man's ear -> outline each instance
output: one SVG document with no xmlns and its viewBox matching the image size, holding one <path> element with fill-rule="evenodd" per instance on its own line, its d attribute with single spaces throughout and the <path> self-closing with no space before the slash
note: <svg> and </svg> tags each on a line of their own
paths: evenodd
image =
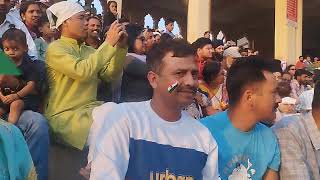
<svg viewBox="0 0 320 180">
<path fill-rule="evenodd" d="M 22 13 L 20 14 L 22 21 L 25 21 L 26 17 L 25 19 L 25 14 Z"/>
<path fill-rule="evenodd" d="M 155 72 L 151 71 L 149 71 L 147 75 L 147 77 L 151 86 L 153 89 L 157 88 L 157 82 L 158 76 Z"/>
<path fill-rule="evenodd" d="M 39 32 L 43 33 L 43 28 L 42 27 L 38 27 Z"/>
<path fill-rule="evenodd" d="M 243 103 L 250 107 L 254 107 L 253 106 L 256 100 L 256 94 L 253 88 L 252 88 L 245 90 L 242 95 L 241 100 L 241 101 L 245 102 Z"/>
</svg>

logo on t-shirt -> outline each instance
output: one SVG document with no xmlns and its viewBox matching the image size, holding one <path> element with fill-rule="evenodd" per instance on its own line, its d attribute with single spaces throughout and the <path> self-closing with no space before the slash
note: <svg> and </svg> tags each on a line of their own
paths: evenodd
<svg viewBox="0 0 320 180">
<path fill-rule="evenodd" d="M 158 173 L 160 172 L 153 173 L 155 172 L 151 171 L 150 174 L 150 180 L 193 180 L 195 179 L 191 176 L 180 175 L 178 176 L 174 174 L 170 173 L 168 169 L 167 168 L 165 172 Z"/>
<path fill-rule="evenodd" d="M 246 160 L 248 161 L 248 167 L 245 167 L 245 165 L 238 163 L 236 168 L 232 171 L 232 173 L 228 178 L 228 180 L 252 180 L 252 177 L 255 173 L 256 172 L 255 169 L 250 168 L 252 167 L 252 162 L 251 164 L 250 159 Z"/>
</svg>

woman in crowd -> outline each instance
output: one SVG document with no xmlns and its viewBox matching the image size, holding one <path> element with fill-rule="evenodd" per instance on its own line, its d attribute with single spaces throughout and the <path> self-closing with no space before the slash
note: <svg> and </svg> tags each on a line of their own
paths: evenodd
<svg viewBox="0 0 320 180">
<path fill-rule="evenodd" d="M 225 79 L 225 72 L 222 67 L 221 63 L 213 61 L 213 62 L 206 63 L 204 67 L 203 74 L 204 79 L 203 80 L 199 85 L 199 91 L 204 94 L 211 100 L 213 111 L 205 113 L 208 115 L 214 114 L 214 113 L 225 110 L 227 107 L 227 99 L 224 92 L 226 91 L 223 86 Z"/>
<path fill-rule="evenodd" d="M 106 33 L 106 31 L 112 23 L 116 20 L 117 20 L 118 15 L 117 10 L 117 3 L 118 2 L 110 0 L 112 1 L 108 1 L 108 2 L 104 8 L 103 26 L 104 33 L 105 31 Z"/>
<path fill-rule="evenodd" d="M 286 69 L 285 72 L 287 72 L 292 76 L 290 77 L 294 77 L 296 70 L 296 69 L 295 65 L 291 65 L 293 64 L 289 65 Z"/>
<path fill-rule="evenodd" d="M 292 75 L 288 72 L 284 72 L 282 75 L 281 81 L 285 81 L 290 83 L 292 79 Z"/>
<path fill-rule="evenodd" d="M 20 7 L 20 15 L 28 30 L 33 39 L 39 38 L 41 34 L 38 29 L 41 15 L 41 11 L 40 7 L 38 3 L 34 1 L 26 1 L 22 3 Z"/>
<path fill-rule="evenodd" d="M 152 97 L 152 89 L 147 78 L 148 69 L 147 68 L 145 52 L 146 50 L 146 45 L 144 37 L 142 33 L 143 28 L 133 24 L 126 25 L 126 30 L 128 34 L 128 54 L 127 54 L 124 67 L 122 80 L 121 95 L 120 102 L 136 102 L 148 100 Z"/>
</svg>

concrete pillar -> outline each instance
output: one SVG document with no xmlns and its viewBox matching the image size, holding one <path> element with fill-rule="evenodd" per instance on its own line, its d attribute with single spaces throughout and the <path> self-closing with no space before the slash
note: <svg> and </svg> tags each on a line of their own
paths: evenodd
<svg viewBox="0 0 320 180">
<path fill-rule="evenodd" d="M 303 11 L 302 13 L 303 5 L 303 0 L 297 0 L 298 4 L 297 13 L 297 22 L 295 23 L 290 22 L 287 18 L 287 6 L 288 0 L 275 0 L 275 58 L 277 59 L 286 60 L 290 64 L 295 64 L 297 59 L 302 53 L 302 29 Z"/>
<path fill-rule="evenodd" d="M 187 38 L 190 43 L 194 42 L 198 38 L 202 37 L 204 32 L 210 30 L 211 16 L 211 0 L 189 0 L 188 7 L 187 34 Z"/>
</svg>

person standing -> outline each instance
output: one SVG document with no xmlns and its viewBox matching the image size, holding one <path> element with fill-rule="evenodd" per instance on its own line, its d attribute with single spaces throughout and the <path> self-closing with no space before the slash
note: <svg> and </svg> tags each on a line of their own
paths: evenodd
<svg viewBox="0 0 320 180">
<path fill-rule="evenodd" d="M 202 72 L 204 67 L 207 62 L 212 60 L 213 51 L 212 42 L 210 39 L 202 37 L 202 38 L 197 39 L 192 45 L 193 48 L 196 56 L 196 60 L 198 64 L 199 78 L 199 80 L 203 80 Z"/>
<path fill-rule="evenodd" d="M 163 33 L 168 34 L 173 38 L 175 38 L 175 36 L 172 32 L 174 28 L 174 19 L 170 18 L 166 18 L 165 21 L 165 25 L 166 31 Z"/>
</svg>

